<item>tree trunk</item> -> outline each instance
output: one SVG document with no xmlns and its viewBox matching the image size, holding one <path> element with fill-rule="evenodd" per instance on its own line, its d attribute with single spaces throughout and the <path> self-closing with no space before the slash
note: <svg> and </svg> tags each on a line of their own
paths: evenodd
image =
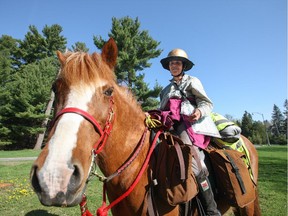
<svg viewBox="0 0 288 216">
<path fill-rule="evenodd" d="M 44 126 L 45 130 L 43 133 L 39 134 L 38 135 L 36 143 L 34 147 L 34 150 L 38 150 L 41 149 L 42 144 L 44 139 L 46 129 L 49 118 L 48 116 L 50 115 L 55 96 L 53 90 L 51 93 L 50 99 L 47 105 L 46 112 L 45 110 L 46 119 L 43 121 L 42 126 L 43 128 Z"/>
</svg>

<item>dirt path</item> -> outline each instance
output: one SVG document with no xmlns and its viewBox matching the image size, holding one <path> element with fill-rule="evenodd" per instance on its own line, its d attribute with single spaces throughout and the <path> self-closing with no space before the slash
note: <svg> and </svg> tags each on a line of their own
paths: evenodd
<svg viewBox="0 0 288 216">
<path fill-rule="evenodd" d="M 36 160 L 37 157 L 18 157 L 14 158 L 0 158 L 0 162 L 14 162 L 27 161 L 31 161 Z"/>
</svg>

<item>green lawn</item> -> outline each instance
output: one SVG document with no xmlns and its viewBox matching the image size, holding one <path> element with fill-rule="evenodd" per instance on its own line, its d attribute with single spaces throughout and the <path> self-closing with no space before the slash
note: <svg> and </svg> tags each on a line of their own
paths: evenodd
<svg viewBox="0 0 288 216">
<path fill-rule="evenodd" d="M 262 147 L 258 148 L 259 160 L 259 181 L 258 183 L 261 209 L 264 216 L 287 216 L 287 146 L 272 146 L 268 147 Z"/>
<path fill-rule="evenodd" d="M 0 158 L 5 158 L 22 157 L 33 157 L 38 156 L 41 151 L 42 150 L 37 150 L 25 149 L 27 150 L 15 151 L 0 151 Z"/>
<path fill-rule="evenodd" d="M 45 207 L 40 204 L 37 197 L 31 189 L 29 181 L 29 174 L 32 163 L 32 161 L 28 162 L 27 161 L 19 163 L 0 163 L 0 185 L 5 183 L 7 187 L 0 187 L 0 211 L 1 215 L 37 216 L 39 215 L 43 216 L 47 215 L 54 216 L 75 216 L 79 216 L 80 214 L 79 206 L 68 208 Z M 263 146 L 258 148 L 259 160 L 259 187 L 260 203 L 263 216 L 287 216 L 287 146 Z M 98 182 L 95 178 L 93 181 L 89 183 L 87 192 L 89 208 L 93 214 L 97 208 L 101 205 L 102 199 L 102 184 Z M 0 151 L 0 158 L 15 157 L 31 157 L 39 155 L 39 151 L 27 150 L 21 151 L 7 151 L 9 152 Z"/>
<path fill-rule="evenodd" d="M 45 207 L 41 205 L 36 195 L 31 188 L 29 180 L 29 175 L 31 167 L 33 161 L 26 161 L 22 162 L 10 162 L 8 163 L 0 162 L 0 186 L 5 184 L 5 187 L 0 187 L 0 215 L 6 216 L 6 215 L 29 216 L 61 216 L 77 216 L 81 215 L 79 205 L 73 207 L 67 208 Z M 88 206 L 91 212 L 95 215 L 95 211 L 101 206 L 102 202 L 102 184 L 96 179 L 94 179 L 89 183 L 88 188 L 86 193 L 88 198 Z M 33 152 L 25 150 L 26 151 L 12 152 L 0 153 L 0 158 L 6 157 L 13 157 L 17 155 L 20 157 L 26 157 L 37 156 L 40 152 Z"/>
</svg>

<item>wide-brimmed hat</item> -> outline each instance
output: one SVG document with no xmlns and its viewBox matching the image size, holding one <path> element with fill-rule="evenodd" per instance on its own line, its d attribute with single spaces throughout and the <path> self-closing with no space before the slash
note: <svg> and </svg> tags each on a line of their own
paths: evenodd
<svg viewBox="0 0 288 216">
<path fill-rule="evenodd" d="M 169 62 L 173 60 L 179 60 L 183 62 L 184 66 L 183 70 L 186 71 L 190 70 L 193 67 L 194 63 L 188 59 L 188 55 L 187 54 L 184 50 L 180 49 L 173 49 L 173 50 L 169 52 L 167 57 L 162 59 L 160 62 L 161 62 L 163 68 L 169 70 Z"/>
</svg>

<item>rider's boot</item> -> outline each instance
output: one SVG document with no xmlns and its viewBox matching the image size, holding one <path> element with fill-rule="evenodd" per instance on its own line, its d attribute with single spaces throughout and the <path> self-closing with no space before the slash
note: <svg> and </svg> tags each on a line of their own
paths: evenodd
<svg viewBox="0 0 288 216">
<path fill-rule="evenodd" d="M 214 199 L 214 195 L 211 187 L 210 184 L 209 180 L 203 172 L 202 172 L 196 177 L 198 184 L 199 188 L 199 192 L 198 196 L 200 200 L 204 210 L 207 216 L 221 216 L 221 214 L 217 208 L 217 205 Z"/>
</svg>

